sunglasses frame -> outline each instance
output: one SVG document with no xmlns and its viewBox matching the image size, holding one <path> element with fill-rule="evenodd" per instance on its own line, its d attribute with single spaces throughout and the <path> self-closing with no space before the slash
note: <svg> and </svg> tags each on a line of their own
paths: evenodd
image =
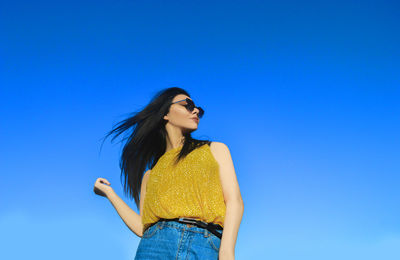
<svg viewBox="0 0 400 260">
<path fill-rule="evenodd" d="M 204 109 L 203 109 L 200 107 L 195 106 L 194 102 L 190 99 L 188 98 L 187 98 L 174 102 L 170 103 L 173 104 L 184 101 L 186 101 L 187 104 L 183 105 L 189 112 L 193 112 L 194 108 L 197 108 L 199 110 L 198 117 L 201 118 L 204 114 Z"/>
</svg>

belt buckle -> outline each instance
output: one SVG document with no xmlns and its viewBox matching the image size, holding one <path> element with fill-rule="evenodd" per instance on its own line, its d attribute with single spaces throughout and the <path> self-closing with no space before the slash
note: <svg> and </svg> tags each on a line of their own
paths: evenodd
<svg viewBox="0 0 400 260">
<path fill-rule="evenodd" d="M 178 221 L 180 221 L 187 224 L 191 224 L 195 225 L 196 223 L 196 221 L 192 219 L 182 217 L 178 219 L 180 220 Z"/>
<path fill-rule="evenodd" d="M 179 218 L 179 221 L 182 221 L 183 219 L 183 223 L 191 224 L 195 226 L 200 226 L 202 228 L 208 228 L 209 226 L 209 224 L 200 220 L 191 219 L 187 218 Z"/>
</svg>

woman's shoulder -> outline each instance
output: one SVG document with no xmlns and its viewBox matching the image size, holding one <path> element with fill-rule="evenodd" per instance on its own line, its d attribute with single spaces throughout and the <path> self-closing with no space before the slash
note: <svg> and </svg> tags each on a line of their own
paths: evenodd
<svg viewBox="0 0 400 260">
<path fill-rule="evenodd" d="M 216 141 L 211 141 L 209 145 L 211 151 L 215 158 L 218 158 L 228 153 L 230 153 L 228 146 L 225 143 Z"/>
<path fill-rule="evenodd" d="M 228 149 L 229 149 L 227 145 L 225 143 L 216 141 L 210 141 L 209 145 L 211 149 L 221 150 Z"/>
</svg>

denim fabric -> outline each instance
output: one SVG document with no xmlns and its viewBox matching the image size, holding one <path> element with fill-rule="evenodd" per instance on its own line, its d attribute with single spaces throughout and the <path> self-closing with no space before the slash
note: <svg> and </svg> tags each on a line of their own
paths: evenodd
<svg viewBox="0 0 400 260">
<path fill-rule="evenodd" d="M 218 255 L 221 239 L 216 236 L 207 230 L 193 225 L 189 225 L 173 221 L 160 221 L 148 228 L 144 233 L 139 243 L 136 254 L 135 260 L 145 260 L 150 259 L 171 260 L 211 260 L 218 259 Z M 222 230 L 216 230 L 221 234 L 222 234 Z"/>
</svg>

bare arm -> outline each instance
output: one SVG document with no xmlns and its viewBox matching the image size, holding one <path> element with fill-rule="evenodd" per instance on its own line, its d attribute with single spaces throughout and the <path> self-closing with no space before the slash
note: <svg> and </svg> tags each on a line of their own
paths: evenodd
<svg viewBox="0 0 400 260">
<path fill-rule="evenodd" d="M 107 197 L 116 210 L 119 215 L 130 230 L 138 236 L 141 237 L 142 235 L 142 227 L 141 216 L 139 215 L 128 206 L 114 191 L 111 191 L 107 196 Z"/>
<path fill-rule="evenodd" d="M 107 197 L 116 210 L 119 215 L 130 230 L 138 236 L 142 237 L 143 230 L 143 226 L 141 218 L 143 210 L 143 205 L 145 194 L 147 182 L 149 175 L 150 169 L 145 174 L 143 178 L 141 187 L 140 206 L 140 215 L 135 212 L 112 190 L 107 194 Z"/>
<path fill-rule="evenodd" d="M 226 206 L 226 210 L 223 233 L 221 241 L 220 252 L 219 256 L 229 256 L 229 258 L 234 258 L 236 241 L 239 228 L 242 218 L 244 210 L 244 205 L 240 191 L 239 185 L 236 176 L 233 163 L 229 149 L 225 144 L 218 142 L 213 142 L 210 147 L 213 154 L 219 165 L 220 178 L 225 202 Z"/>
</svg>

